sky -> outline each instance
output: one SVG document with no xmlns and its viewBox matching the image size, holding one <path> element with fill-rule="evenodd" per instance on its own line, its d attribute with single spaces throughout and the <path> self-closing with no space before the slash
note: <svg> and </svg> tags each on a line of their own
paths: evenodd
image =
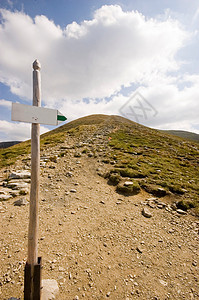
<svg viewBox="0 0 199 300">
<path fill-rule="evenodd" d="M 32 64 L 36 58 L 41 64 L 41 75 L 42 107 L 57 109 L 67 117 L 67 122 L 87 115 L 96 114 L 120 115 L 149 127 L 160 129 L 184 130 L 199 133 L 199 2 L 195 0 L 122 0 L 118 1 L 88 0 L 0 0 L 0 142 L 17 140 L 22 141 L 30 138 L 31 124 L 11 121 L 11 103 L 16 102 L 32 106 Z M 41 125 L 41 134 L 56 127 Z"/>
</svg>

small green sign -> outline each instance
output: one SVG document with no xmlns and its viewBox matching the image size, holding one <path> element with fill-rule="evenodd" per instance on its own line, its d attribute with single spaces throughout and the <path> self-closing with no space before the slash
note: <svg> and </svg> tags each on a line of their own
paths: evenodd
<svg viewBox="0 0 199 300">
<path fill-rule="evenodd" d="M 64 116 L 62 115 L 57 115 L 57 120 L 60 121 L 64 121 L 68 119 Z"/>
</svg>

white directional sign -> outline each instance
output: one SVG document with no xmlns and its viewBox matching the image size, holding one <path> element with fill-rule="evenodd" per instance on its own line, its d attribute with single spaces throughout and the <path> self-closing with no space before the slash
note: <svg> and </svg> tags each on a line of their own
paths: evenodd
<svg viewBox="0 0 199 300">
<path fill-rule="evenodd" d="M 67 118 L 58 111 L 58 110 L 40 107 L 27 105 L 16 103 L 12 103 L 12 121 L 17 121 L 21 122 L 34 123 L 49 125 L 57 125 L 61 122 L 66 120 Z"/>
</svg>

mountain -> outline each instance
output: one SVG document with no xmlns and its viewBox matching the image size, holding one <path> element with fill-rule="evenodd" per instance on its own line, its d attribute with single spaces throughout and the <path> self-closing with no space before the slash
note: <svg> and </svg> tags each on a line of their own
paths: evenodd
<svg viewBox="0 0 199 300">
<path fill-rule="evenodd" d="M 0 142 L 0 149 L 3 148 L 7 148 L 17 144 L 21 142 L 19 141 L 10 141 L 6 142 Z"/>
<path fill-rule="evenodd" d="M 198 181 L 199 145 L 159 131 L 145 127 L 118 116 L 92 115 L 71 122 L 41 136 L 41 144 L 39 218 L 38 256 L 42 258 L 42 279 L 55 279 L 59 287 L 58 300 L 75 299 L 191 299 L 198 298 L 198 238 L 199 224 L 197 215 L 199 186 Z M 18 299 L 23 299 L 23 286 L 24 270 L 27 256 L 30 186 L 30 140 L 6 149 L 0 149 L 0 214 L 1 218 L 0 277 L 0 289 L 1 299 L 9 299 L 13 296 Z"/>
<path fill-rule="evenodd" d="M 75 120 L 41 136 L 41 153 L 45 152 L 46 149 L 56 147 L 63 144 L 68 136 L 75 144 L 81 144 L 81 147 L 77 148 L 77 152 L 94 158 L 101 161 L 105 166 L 106 171 L 102 175 L 106 177 L 108 182 L 115 185 L 118 192 L 134 193 L 134 189 L 144 190 L 156 196 L 169 195 L 169 194 L 181 196 L 182 200 L 182 205 L 186 208 L 190 208 L 198 206 L 199 201 L 198 197 L 199 193 L 198 175 L 199 159 L 199 146 L 196 144 L 154 129 L 149 128 L 119 116 L 96 115 L 92 115 Z M 30 141 L 26 141 L 7 149 L 0 150 L 1 159 L 0 166 L 5 166 L 11 164 L 27 155 L 30 151 Z M 135 183 L 128 188 L 123 185 L 126 179 L 131 180 Z M 64 150 L 63 152 L 58 155 L 64 155 Z"/>
<path fill-rule="evenodd" d="M 179 130 L 163 130 L 161 131 L 169 134 L 170 134 L 186 139 L 197 142 L 199 142 L 199 134 L 198 134 L 191 132 Z"/>
</svg>

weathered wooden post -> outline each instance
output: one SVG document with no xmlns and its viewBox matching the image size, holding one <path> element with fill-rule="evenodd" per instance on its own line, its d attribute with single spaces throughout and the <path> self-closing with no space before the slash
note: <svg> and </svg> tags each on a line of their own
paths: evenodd
<svg viewBox="0 0 199 300">
<path fill-rule="evenodd" d="M 38 240 L 38 214 L 39 192 L 39 180 L 40 158 L 40 124 L 32 123 L 31 144 L 31 180 L 30 203 L 30 215 L 29 222 L 28 245 L 28 263 L 34 266 L 37 262 L 38 256 L 37 257 L 38 252 L 38 248 L 37 244 Z M 41 107 L 41 91 L 40 68 L 40 63 L 36 60 L 33 64 L 33 106 Z"/>
<path fill-rule="evenodd" d="M 25 269 L 24 294 L 24 300 L 35 300 L 40 299 L 41 282 L 41 258 L 38 258 L 38 236 L 39 218 L 38 214 L 39 202 L 39 187 L 40 153 L 40 124 L 32 123 L 31 140 L 31 179 L 30 202 L 29 224 L 28 239 L 28 258 Z M 33 64 L 33 106 L 41 107 L 41 86 L 40 71 L 41 67 L 39 61 L 35 60 Z"/>
<path fill-rule="evenodd" d="M 38 257 L 38 247 L 39 209 L 39 189 L 40 185 L 39 181 L 40 165 L 40 124 L 53 125 L 57 125 L 61 122 L 68 119 L 57 110 L 41 107 L 41 86 L 40 71 L 41 67 L 39 61 L 35 60 L 33 64 L 33 106 L 16 103 L 12 103 L 12 121 L 15 121 L 32 123 L 31 140 L 31 179 L 30 202 L 29 224 L 28 239 L 28 257 L 25 268 L 24 289 L 24 300 L 40 300 L 41 296 L 41 257 Z"/>
</svg>

